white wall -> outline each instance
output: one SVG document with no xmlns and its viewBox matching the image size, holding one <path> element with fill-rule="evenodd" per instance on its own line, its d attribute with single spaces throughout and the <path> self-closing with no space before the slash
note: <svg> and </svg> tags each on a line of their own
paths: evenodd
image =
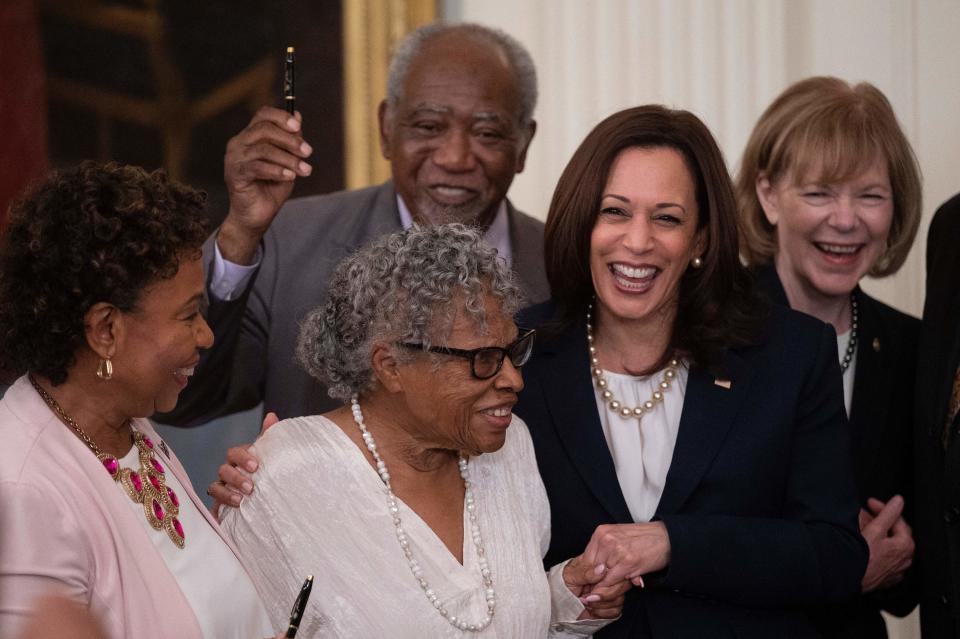
<svg viewBox="0 0 960 639">
<path fill-rule="evenodd" d="M 895 277 L 865 283 L 866 288 L 884 300 L 919 316 L 922 309 L 924 240 L 929 219 L 936 207 L 960 188 L 960 0 L 594 0 L 444 0 L 444 14 L 449 18 L 476 21 L 505 29 L 530 48 L 540 75 L 539 131 L 531 148 L 527 168 L 511 188 L 511 198 L 522 210 L 544 218 L 557 179 L 573 150 L 591 127 L 608 114 L 631 105 L 655 101 L 697 113 L 714 132 L 733 171 L 751 129 L 763 108 L 789 84 L 808 75 L 825 74 L 872 82 L 888 95 L 918 156 L 925 178 L 925 215 L 918 242 L 906 265 Z"/>
</svg>

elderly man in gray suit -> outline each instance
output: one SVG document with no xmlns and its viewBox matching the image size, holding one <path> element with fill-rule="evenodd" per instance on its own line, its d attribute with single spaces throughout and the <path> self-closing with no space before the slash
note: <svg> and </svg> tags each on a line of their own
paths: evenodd
<svg viewBox="0 0 960 639">
<path fill-rule="evenodd" d="M 379 107 L 381 153 L 391 162 L 393 179 L 379 186 L 287 201 L 296 177 L 309 175 L 311 148 L 301 137 L 299 117 L 265 106 L 227 146 L 224 171 L 230 199 L 229 215 L 204 248 L 210 303 L 208 320 L 215 333 L 215 346 L 203 356 L 174 413 L 156 416 L 159 421 L 188 426 L 259 405 L 283 418 L 326 412 L 336 406 L 322 386 L 299 367 L 294 356 L 300 318 L 325 300 L 328 280 L 339 260 L 371 239 L 416 223 L 464 222 L 484 227 L 487 241 L 512 265 L 530 302 L 542 301 L 550 294 L 543 269 L 543 224 L 516 210 L 505 197 L 514 176 L 523 170 L 527 149 L 537 127 L 532 117 L 537 95 L 535 68 L 528 53 L 516 40 L 499 31 L 471 24 L 449 25 L 435 23 L 415 31 L 400 44 L 390 64 L 387 98 Z"/>
</svg>

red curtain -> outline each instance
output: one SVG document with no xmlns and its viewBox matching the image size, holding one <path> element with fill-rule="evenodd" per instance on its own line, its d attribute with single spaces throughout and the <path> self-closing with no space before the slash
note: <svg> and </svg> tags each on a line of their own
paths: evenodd
<svg viewBox="0 0 960 639">
<path fill-rule="evenodd" d="M 47 169 L 47 115 L 43 63 L 35 0 L 0 0 L 0 107 L 0 233 L 5 225 L 9 205 L 29 183 L 43 176 Z M 11 371 L 0 370 L 0 384 L 9 384 L 17 375 Z"/>
<path fill-rule="evenodd" d="M 4 225 L 9 204 L 30 182 L 43 176 L 47 169 L 47 114 L 43 65 L 36 4 L 35 0 L 0 0 L 0 115 L 0 229 Z"/>
</svg>

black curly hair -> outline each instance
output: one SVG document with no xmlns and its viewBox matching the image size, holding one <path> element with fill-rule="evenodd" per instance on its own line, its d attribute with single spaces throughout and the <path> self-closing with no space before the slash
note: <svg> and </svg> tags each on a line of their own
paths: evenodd
<svg viewBox="0 0 960 639">
<path fill-rule="evenodd" d="M 135 310 L 145 287 L 176 275 L 182 259 L 196 259 L 209 232 L 209 222 L 204 210 L 205 194 L 171 180 L 161 171 L 148 172 L 138 167 L 84 161 L 77 167 L 55 172 L 11 206 L 8 225 L 0 250 L 0 365 L 10 371 L 39 373 L 56 385 L 63 383 L 85 338 L 84 315 L 97 302 L 108 302 L 124 312 Z"/>
</svg>

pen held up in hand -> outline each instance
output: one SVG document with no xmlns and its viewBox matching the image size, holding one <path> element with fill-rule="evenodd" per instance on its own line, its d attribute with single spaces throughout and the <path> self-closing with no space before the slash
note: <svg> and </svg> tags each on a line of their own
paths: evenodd
<svg viewBox="0 0 960 639">
<path fill-rule="evenodd" d="M 285 56 L 283 90 L 284 105 L 287 113 L 293 115 L 295 111 L 295 52 L 294 47 L 287 47 Z"/>
</svg>

